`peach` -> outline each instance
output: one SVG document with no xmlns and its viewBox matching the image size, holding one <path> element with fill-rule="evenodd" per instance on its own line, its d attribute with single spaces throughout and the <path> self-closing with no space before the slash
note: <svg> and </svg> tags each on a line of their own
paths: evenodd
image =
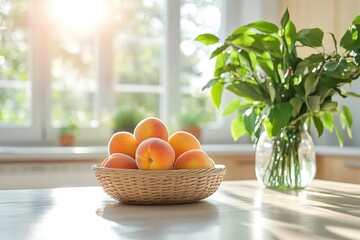
<svg viewBox="0 0 360 240">
<path fill-rule="evenodd" d="M 184 131 L 177 131 L 170 136 L 168 140 L 169 144 L 171 145 L 175 152 L 175 157 L 177 158 L 183 153 L 189 150 L 196 149 L 201 149 L 201 145 L 199 141 L 195 136 L 188 132 Z"/>
<path fill-rule="evenodd" d="M 135 158 L 136 148 L 137 150 L 138 144 L 138 143 L 133 134 L 130 133 L 125 131 L 120 131 L 113 134 L 108 143 L 108 154 L 110 155 L 114 153 L 122 153 L 127 155 L 133 158 Z"/>
<path fill-rule="evenodd" d="M 139 144 L 136 154 L 135 160 L 139 169 L 160 170 L 160 169 L 165 170 L 172 169 L 175 161 L 175 153 L 170 144 L 162 139 L 153 137 L 146 139 Z"/>
<path fill-rule="evenodd" d="M 141 121 L 137 124 L 134 130 L 134 135 L 136 140 L 140 143 L 144 140 L 150 138 L 154 137 L 162 139 L 166 141 L 168 140 L 168 130 L 165 124 L 159 119 L 155 117 L 147 117 Z"/>
<path fill-rule="evenodd" d="M 174 165 L 174 169 L 187 169 L 206 168 L 211 168 L 215 166 L 214 162 L 203 150 L 199 149 L 193 149 L 188 151 L 187 151 L 180 155 L 176 160 Z"/>
<path fill-rule="evenodd" d="M 121 153 L 116 153 L 109 155 L 103 162 L 101 166 L 103 167 L 112 168 L 119 168 L 134 169 L 138 169 L 135 159 L 125 154 Z"/>
</svg>

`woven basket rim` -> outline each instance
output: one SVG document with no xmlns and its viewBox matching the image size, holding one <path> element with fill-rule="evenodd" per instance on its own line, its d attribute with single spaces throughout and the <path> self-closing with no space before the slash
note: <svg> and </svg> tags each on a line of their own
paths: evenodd
<svg viewBox="0 0 360 240">
<path fill-rule="evenodd" d="M 117 168 L 113 168 L 101 167 L 101 164 L 96 164 L 91 166 L 91 170 L 93 171 L 102 172 L 117 172 L 130 173 L 134 172 L 139 173 L 151 173 L 155 174 L 160 173 L 158 174 L 171 173 L 189 173 L 202 172 L 217 171 L 221 171 L 226 169 L 225 165 L 221 164 L 215 164 L 215 167 L 211 168 L 202 168 L 186 169 L 182 169 L 156 170 L 149 170 L 133 169 Z"/>
</svg>

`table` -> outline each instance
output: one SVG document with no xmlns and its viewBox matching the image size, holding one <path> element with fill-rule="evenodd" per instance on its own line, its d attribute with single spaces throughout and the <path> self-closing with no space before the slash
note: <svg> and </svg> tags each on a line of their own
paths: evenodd
<svg viewBox="0 0 360 240">
<path fill-rule="evenodd" d="M 0 240 L 37 240 L 102 239 L 106 240 L 121 239 L 142 239 L 171 240 L 176 239 L 187 240 L 278 239 L 360 239 L 360 185 L 315 180 L 308 189 L 300 191 L 276 191 L 262 188 L 256 181 L 224 181 L 216 193 L 204 200 L 195 203 L 171 205 L 129 205 L 116 202 L 106 195 L 100 187 L 85 187 L 42 189 L 0 190 Z"/>
</svg>

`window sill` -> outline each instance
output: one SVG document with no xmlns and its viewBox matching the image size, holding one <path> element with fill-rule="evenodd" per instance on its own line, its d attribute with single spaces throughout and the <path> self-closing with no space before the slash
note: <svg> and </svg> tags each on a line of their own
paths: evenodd
<svg viewBox="0 0 360 240">
<path fill-rule="evenodd" d="M 106 154 L 107 150 L 105 146 L 101 146 L 79 147 L 53 147 L 45 146 L 43 147 L 0 147 L 0 162 L 8 162 L 21 161 L 19 162 L 28 161 L 63 161 L 86 160 L 91 160 L 102 159 Z"/>
<path fill-rule="evenodd" d="M 87 147 L 83 146 L 75 147 L 51 147 L 47 146 L 45 147 L 0 147 L 0 162 L 29 161 L 72 161 L 76 160 L 91 161 L 105 158 L 107 154 L 107 146 L 91 146 Z M 225 155 L 234 155 L 253 154 L 254 152 L 252 145 L 238 144 L 230 144 L 218 145 L 213 144 L 209 145 L 203 145 L 203 149 L 208 153 Z"/>
<path fill-rule="evenodd" d="M 107 154 L 107 146 L 96 146 L 62 147 L 46 147 L 0 147 L 0 162 L 4 162 L 45 161 L 94 161 L 105 158 Z M 245 155 L 254 154 L 255 150 L 252 144 L 209 144 L 207 145 L 203 145 L 203 149 L 209 154 L 226 155 L 236 155 L 240 156 Z M 318 155 L 335 156 L 353 156 L 355 157 L 360 156 L 360 148 L 354 147 L 346 147 L 342 148 L 333 146 L 316 146 L 316 152 Z"/>
</svg>

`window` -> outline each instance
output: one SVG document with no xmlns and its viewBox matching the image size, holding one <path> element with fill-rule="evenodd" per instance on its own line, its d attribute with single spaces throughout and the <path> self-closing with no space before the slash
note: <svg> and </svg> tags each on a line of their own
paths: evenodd
<svg viewBox="0 0 360 240">
<path fill-rule="evenodd" d="M 193 41 L 198 34 L 206 32 L 217 34 L 233 30 L 228 27 L 238 21 L 239 11 L 230 10 L 235 7 L 241 10 L 241 5 L 235 0 L 228 1 L 216 0 L 197 1 L 192 0 L 25 0 L 0 0 L 1 28 L 0 47 L 0 142 L 4 145 L 56 145 L 58 129 L 64 121 L 76 121 L 81 129 L 77 141 L 77 145 L 105 145 L 112 131 L 110 121 L 119 109 L 131 106 L 136 111 L 141 111 L 148 115 L 157 116 L 170 123 L 183 106 L 188 106 L 193 99 L 192 94 L 199 91 L 211 77 L 212 69 L 208 59 L 209 55 L 208 49 Z M 204 141 L 215 142 L 220 139 L 232 142 L 228 127 L 223 121 L 214 127 L 207 128 Z"/>
<path fill-rule="evenodd" d="M 23 0 L 16 1 L 6 0 L 0 1 L 0 18 L 1 16 L 0 27 L 1 34 L 0 41 L 0 123 L 4 126 L 28 126 L 32 123 L 30 117 L 32 113 L 30 104 L 31 100 L 31 83 L 29 77 L 29 31 L 27 22 L 28 8 L 27 1 Z"/>
<path fill-rule="evenodd" d="M 204 1 L 181 0 L 180 13 L 180 62 L 179 81 L 181 89 L 181 97 L 180 116 L 190 119 L 193 118 L 187 114 L 194 115 L 201 124 L 205 124 L 209 121 L 216 121 L 216 110 L 211 101 L 209 94 L 205 93 L 201 90 L 208 80 L 212 78 L 213 70 L 213 66 L 209 65 L 209 57 L 210 55 L 209 46 L 205 46 L 194 41 L 194 37 L 205 32 L 220 35 L 222 21 L 221 14 L 222 5 L 220 0 Z"/>
<path fill-rule="evenodd" d="M 132 105 L 134 110 L 141 109 L 149 115 L 160 116 L 160 110 L 164 93 L 161 64 L 164 59 L 165 28 L 166 4 L 165 0 L 149 0 L 145 1 L 139 0 L 131 1 L 121 0 L 119 1 L 113 0 L 113 12 L 111 21 L 113 25 L 113 35 L 111 44 L 113 52 L 112 74 L 114 87 L 114 104 L 120 108 L 127 104 Z"/>
</svg>

